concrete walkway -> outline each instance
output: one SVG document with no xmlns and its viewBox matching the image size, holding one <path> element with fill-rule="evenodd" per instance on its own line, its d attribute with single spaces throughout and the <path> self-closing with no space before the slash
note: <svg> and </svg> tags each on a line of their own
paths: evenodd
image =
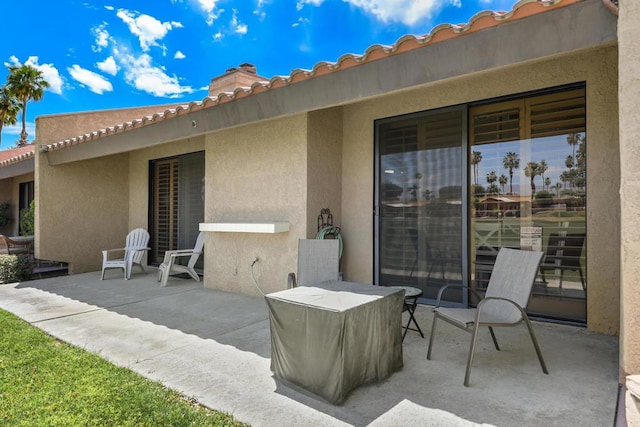
<svg viewBox="0 0 640 427">
<path fill-rule="evenodd" d="M 488 332 L 480 335 L 469 388 L 462 385 L 470 335 L 444 323 L 438 326 L 432 361 L 426 360 L 427 340 L 410 330 L 403 345 L 404 368 L 383 382 L 361 387 L 353 392 L 343 406 L 334 406 L 300 390 L 295 390 L 274 380 L 270 370 L 270 335 L 267 309 L 263 299 L 203 289 L 202 284 L 187 280 L 171 279 L 167 288 L 160 288 L 152 269 L 149 274 L 135 274 L 126 282 L 114 271 L 108 273 L 108 280 L 99 281 L 99 272 L 53 278 L 0 286 L 0 308 L 11 312 L 60 339 L 100 355 L 115 364 L 129 368 L 197 400 L 208 407 L 230 413 L 253 426 L 408 426 L 463 426 L 479 424 L 501 426 L 609 426 L 613 424 L 617 396 L 618 342 L 616 337 L 594 334 L 582 328 L 538 322 L 533 323 L 551 375 L 542 373 L 524 326 L 500 329 L 496 332 L 503 351 L 495 352 Z M 431 317 L 429 306 L 420 306 L 417 311 L 418 322 L 426 333 L 430 331 Z"/>
</svg>

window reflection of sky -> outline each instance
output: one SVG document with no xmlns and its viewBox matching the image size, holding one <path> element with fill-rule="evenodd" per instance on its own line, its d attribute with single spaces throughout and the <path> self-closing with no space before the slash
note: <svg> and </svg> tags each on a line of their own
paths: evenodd
<svg viewBox="0 0 640 427">
<path fill-rule="evenodd" d="M 520 193 L 521 183 L 526 183 L 521 190 L 528 193 L 530 188 L 530 178 L 525 175 L 525 168 L 528 162 L 533 161 L 539 163 L 543 160 L 547 161 L 548 168 L 544 174 L 544 178 L 550 178 L 551 182 L 549 189 L 559 183 L 562 189 L 566 185 L 560 180 L 560 175 L 568 169 L 565 163 L 568 156 L 574 156 L 574 148 L 567 141 L 567 135 L 557 135 L 555 136 L 490 144 L 473 146 L 471 150 L 481 152 L 482 159 L 478 166 L 478 184 L 486 187 L 488 185 L 486 177 L 493 170 L 499 178 L 503 174 L 509 179 L 509 170 L 503 166 L 503 158 L 509 151 L 518 154 L 520 160 L 518 169 L 513 171 L 513 193 Z M 537 190 L 548 189 L 541 176 L 537 176 L 534 181 Z M 470 176 L 473 181 L 473 166 L 470 164 Z M 504 188 L 505 193 L 509 191 L 509 183 Z M 578 153 L 578 145 L 575 145 L 575 152 Z"/>
<path fill-rule="evenodd" d="M 519 168 L 513 170 L 513 193 L 517 194 L 521 193 L 521 183 L 523 193 L 530 193 L 530 178 L 525 175 L 525 168 L 528 162 L 533 161 L 539 163 L 544 159 L 548 166 L 543 178 L 549 178 L 551 182 L 547 188 L 541 176 L 535 177 L 536 190 L 551 189 L 559 182 L 561 188 L 566 188 L 567 184 L 561 182 L 560 175 L 567 170 L 566 157 L 574 155 L 574 147 L 567 142 L 567 135 L 556 136 L 472 146 L 471 151 L 481 152 L 482 159 L 477 166 L 478 184 L 487 187 L 487 174 L 494 170 L 498 178 L 503 174 L 508 178 L 503 190 L 497 181 L 496 183 L 504 194 L 509 192 L 509 170 L 502 165 L 505 155 L 510 152 L 515 152 L 519 159 Z M 389 154 L 381 156 L 381 179 L 383 183 L 391 183 L 405 190 L 399 198 L 403 201 L 426 199 L 428 194 L 432 198 L 439 198 L 439 190 L 444 187 L 462 186 L 461 159 L 461 147 L 446 147 L 434 149 Z M 474 185 L 474 166 L 469 165 L 469 178 Z M 575 145 L 575 152 L 577 155 L 579 145 Z"/>
</svg>

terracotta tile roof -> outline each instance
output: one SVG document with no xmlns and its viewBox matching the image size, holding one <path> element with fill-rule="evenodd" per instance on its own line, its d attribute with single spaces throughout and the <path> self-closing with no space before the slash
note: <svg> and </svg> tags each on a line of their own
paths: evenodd
<svg viewBox="0 0 640 427">
<path fill-rule="evenodd" d="M 221 93 L 217 96 L 209 96 L 198 102 L 194 102 L 141 118 L 47 145 L 41 148 L 42 152 L 56 150 L 138 128 L 192 112 L 213 107 L 257 94 L 336 72 L 381 59 L 472 33 L 558 8 L 578 3 L 585 0 L 519 0 L 510 11 L 485 11 L 477 13 L 465 24 L 442 24 L 433 28 L 431 32 L 423 36 L 407 35 L 400 38 L 391 47 L 377 44 L 370 47 L 362 55 L 346 54 L 342 56 L 335 62 L 319 62 L 310 70 L 294 69 L 289 76 L 275 76 L 267 83 L 256 82 L 249 87 L 238 88 L 231 92 Z"/>
<path fill-rule="evenodd" d="M 0 167 L 6 166 L 26 160 L 34 156 L 34 143 L 23 146 L 4 150 L 0 150 Z"/>
</svg>

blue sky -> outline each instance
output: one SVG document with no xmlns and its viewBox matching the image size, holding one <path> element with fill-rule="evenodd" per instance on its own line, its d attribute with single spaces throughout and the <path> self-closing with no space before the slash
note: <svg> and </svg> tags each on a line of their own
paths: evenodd
<svg viewBox="0 0 640 427">
<path fill-rule="evenodd" d="M 294 68 L 310 69 L 320 61 L 334 62 L 345 53 L 362 54 L 372 44 L 391 45 L 405 34 L 426 35 L 436 25 L 444 23 L 463 24 L 481 10 L 510 10 L 516 0 L 155 0 L 55 0 L 3 1 L 2 31 L 5 36 L 0 48 L 0 58 L 5 66 L 28 63 L 40 69 L 51 86 L 40 102 L 30 102 L 27 107 L 28 140 L 33 140 L 35 118 L 42 115 L 202 100 L 207 94 L 207 87 L 211 79 L 244 62 L 255 64 L 259 75 L 269 78 L 278 75 L 289 75 Z M 13 147 L 20 131 L 20 120 L 16 126 L 4 126 L 1 149 Z M 0 85 L 6 80 L 7 67 L 0 67 Z"/>
</svg>

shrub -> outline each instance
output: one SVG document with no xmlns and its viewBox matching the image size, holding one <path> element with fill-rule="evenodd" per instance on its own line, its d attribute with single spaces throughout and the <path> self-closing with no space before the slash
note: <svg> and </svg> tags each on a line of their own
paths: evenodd
<svg viewBox="0 0 640 427">
<path fill-rule="evenodd" d="M 542 190 L 535 193 L 535 206 L 538 207 L 542 208 L 546 208 L 553 205 L 555 203 L 554 199 L 553 194 L 545 190 Z"/>
<path fill-rule="evenodd" d="M 0 283 L 12 283 L 24 281 L 30 279 L 32 274 L 32 268 L 29 257 L 23 254 L 16 255 L 0 255 Z"/>
<path fill-rule="evenodd" d="M 35 202 L 32 200 L 28 208 L 25 208 L 20 211 L 19 221 L 21 234 L 27 236 L 34 235 L 34 220 Z"/>
</svg>

